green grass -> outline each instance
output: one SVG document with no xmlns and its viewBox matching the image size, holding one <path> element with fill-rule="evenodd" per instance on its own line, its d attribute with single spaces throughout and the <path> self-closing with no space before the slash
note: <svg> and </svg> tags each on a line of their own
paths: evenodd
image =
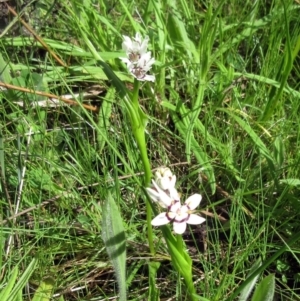
<svg viewBox="0 0 300 301">
<path fill-rule="evenodd" d="M 254 263 L 261 258 L 262 264 L 258 276 L 258 282 L 268 275 L 275 274 L 275 300 L 300 300 L 299 242 L 300 178 L 300 125 L 299 60 L 300 38 L 299 1 L 188 1 L 78 1 L 74 0 L 57 2 L 41 0 L 24 8 L 21 15 L 68 67 L 63 68 L 32 36 L 23 34 L 19 20 L 11 20 L 15 25 L 5 31 L 0 40 L 0 82 L 62 96 L 79 94 L 77 102 L 99 107 L 99 112 L 92 112 L 81 106 L 33 107 L 32 103 L 45 97 L 9 89 L 0 91 L 0 165 L 1 169 L 0 234 L 1 241 L 0 292 L 15 275 L 17 266 L 23 300 L 31 300 L 35 291 L 44 285 L 50 292 L 45 300 L 113 300 L 119 294 L 114 271 L 103 241 L 102 226 L 104 205 L 109 195 L 113 196 L 122 217 L 126 240 L 126 276 L 128 300 L 147 300 L 153 284 L 149 279 L 149 261 L 161 262 L 154 282 L 161 300 L 187 300 L 184 283 L 173 267 L 160 228 L 154 228 L 155 256 L 150 254 L 147 235 L 145 196 L 143 188 L 143 166 L 124 102 L 105 75 L 99 58 L 106 62 L 129 89 L 133 88 L 133 80 L 118 58 L 121 54 L 122 35 L 134 36 L 137 31 L 150 37 L 150 49 L 156 61 L 153 71 L 157 77 L 155 83 L 145 83 L 140 87 L 139 102 L 149 119 L 146 130 L 148 154 L 153 169 L 163 165 L 169 165 L 178 178 L 177 185 L 184 198 L 196 192 L 204 195 L 200 210 L 208 212 L 205 225 L 191 227 L 182 237 L 193 260 L 193 276 L 197 293 L 208 300 L 237 300 L 237 295 Z M 83 94 L 90 89 L 97 90 L 96 96 L 83 103 Z M 35 267 L 31 274 L 25 269 L 30 265 Z M 15 103 L 22 101 L 23 107 Z"/>
</svg>

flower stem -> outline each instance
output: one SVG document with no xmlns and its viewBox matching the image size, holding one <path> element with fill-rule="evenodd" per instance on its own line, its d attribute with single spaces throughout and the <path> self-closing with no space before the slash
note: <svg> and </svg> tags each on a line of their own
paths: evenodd
<svg viewBox="0 0 300 301">
<path fill-rule="evenodd" d="M 146 188 L 149 185 L 151 180 L 151 170 L 150 163 L 148 157 L 146 144 L 145 133 L 145 128 L 146 118 L 144 114 L 139 105 L 138 99 L 139 87 L 139 82 L 136 78 L 134 81 L 134 88 L 132 98 L 132 104 L 136 113 L 136 117 L 139 119 L 133 127 L 133 132 L 140 151 L 140 155 L 143 163 L 144 169 L 144 184 Z M 153 232 L 151 223 L 152 215 L 152 211 L 151 206 L 148 199 L 147 198 L 146 202 L 147 228 L 148 242 L 149 243 L 150 253 L 153 254 L 155 253 L 154 249 L 153 238 Z"/>
</svg>

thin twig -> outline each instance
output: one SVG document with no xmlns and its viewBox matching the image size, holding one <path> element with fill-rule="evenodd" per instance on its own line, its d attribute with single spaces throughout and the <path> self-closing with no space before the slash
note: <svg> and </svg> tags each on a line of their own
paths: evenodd
<svg viewBox="0 0 300 301">
<path fill-rule="evenodd" d="M 7 83 L 0 82 L 0 87 L 4 87 L 8 89 L 11 89 L 20 91 L 33 94 L 39 95 L 50 98 L 54 98 L 64 102 L 71 105 L 79 105 L 79 103 L 73 100 L 72 100 L 62 97 L 52 94 L 45 92 L 37 91 L 30 89 L 29 89 L 22 87 L 16 86 L 9 84 L 5 84 Z M 96 112 L 99 110 L 98 107 L 96 107 L 84 104 L 81 104 L 82 106 L 88 110 Z"/>
</svg>

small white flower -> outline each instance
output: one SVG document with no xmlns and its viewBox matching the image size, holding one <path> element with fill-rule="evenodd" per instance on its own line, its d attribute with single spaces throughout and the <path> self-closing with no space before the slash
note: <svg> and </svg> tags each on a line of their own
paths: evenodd
<svg viewBox="0 0 300 301">
<path fill-rule="evenodd" d="M 151 224 L 154 226 L 159 226 L 167 224 L 173 221 L 173 226 L 174 232 L 178 234 L 182 234 L 185 232 L 187 224 L 192 224 L 194 225 L 204 223 L 205 219 L 197 215 L 192 213 L 195 208 L 199 205 L 202 198 L 201 194 L 194 194 L 187 199 L 183 205 L 181 205 L 179 200 L 177 201 L 171 201 L 171 205 L 168 206 L 168 211 L 161 213 L 152 220 Z"/>
<path fill-rule="evenodd" d="M 176 179 L 176 175 L 172 174 L 171 170 L 167 167 L 161 167 L 157 169 L 155 173 L 155 181 L 160 188 L 164 190 L 171 189 L 175 187 Z"/>
</svg>

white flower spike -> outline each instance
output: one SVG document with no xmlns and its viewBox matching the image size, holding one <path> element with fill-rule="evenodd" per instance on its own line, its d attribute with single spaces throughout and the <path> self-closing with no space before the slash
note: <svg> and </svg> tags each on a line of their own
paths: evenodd
<svg viewBox="0 0 300 301">
<path fill-rule="evenodd" d="M 147 52 L 147 49 L 149 38 L 147 35 L 143 41 L 140 34 L 137 32 L 135 38 L 131 39 L 127 36 L 123 36 L 124 40 L 122 44 L 122 48 L 126 53 L 127 58 L 120 57 L 121 60 L 126 64 L 128 69 L 133 76 L 140 81 L 150 81 L 155 82 L 155 76 L 146 74 L 150 70 L 155 61 L 151 56 L 151 52 Z"/>
<path fill-rule="evenodd" d="M 194 194 L 187 199 L 183 205 L 180 204 L 180 201 L 171 202 L 171 206 L 169 206 L 167 212 L 161 213 L 152 220 L 151 224 L 154 226 L 159 226 L 167 224 L 173 221 L 173 228 L 175 233 L 179 234 L 183 234 L 186 230 L 187 224 L 191 224 L 195 225 L 203 223 L 205 219 L 197 215 L 192 213 L 195 208 L 199 205 L 202 198 L 201 194 Z"/>
</svg>

